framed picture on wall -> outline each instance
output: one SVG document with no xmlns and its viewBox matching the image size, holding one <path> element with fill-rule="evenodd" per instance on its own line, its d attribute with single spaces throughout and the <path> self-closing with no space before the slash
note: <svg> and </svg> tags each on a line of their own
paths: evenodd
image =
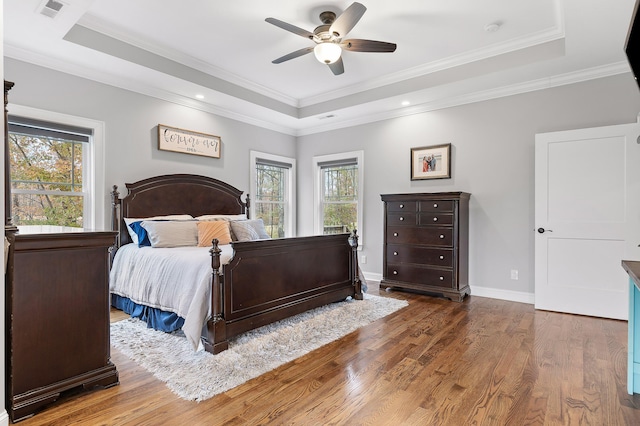
<svg viewBox="0 0 640 426">
<path fill-rule="evenodd" d="M 411 180 L 438 179 L 442 179 L 451 178 L 451 144 L 443 144 L 430 146 L 411 148 Z"/>
</svg>

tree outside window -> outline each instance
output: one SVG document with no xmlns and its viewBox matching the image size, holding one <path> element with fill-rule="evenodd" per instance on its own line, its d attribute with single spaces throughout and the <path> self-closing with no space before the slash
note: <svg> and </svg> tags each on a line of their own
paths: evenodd
<svg viewBox="0 0 640 426">
<path fill-rule="evenodd" d="M 295 235 L 295 180 L 296 172 L 295 159 L 273 154 L 255 151 L 250 151 L 250 160 L 251 166 L 250 171 L 251 217 L 262 219 L 268 234 L 273 238 L 291 237 Z"/>
<path fill-rule="evenodd" d="M 26 127 L 10 122 L 9 129 L 9 151 L 11 172 L 12 204 L 13 223 L 18 226 L 35 225 L 53 225 L 83 228 L 85 195 L 83 183 L 83 163 L 85 156 L 86 143 L 77 141 L 77 136 L 64 137 L 64 133 L 36 127 Z M 88 136 L 84 135 L 79 138 L 88 140 Z"/>
<path fill-rule="evenodd" d="M 322 167 L 322 183 L 323 187 L 322 194 L 322 224 L 323 234 L 331 234 L 348 232 L 358 227 L 357 215 L 358 209 L 358 194 L 357 164 L 348 164 L 346 165 L 328 166 Z"/>
<path fill-rule="evenodd" d="M 256 218 L 261 218 L 264 223 L 266 231 L 272 238 L 281 238 L 285 236 L 286 182 L 286 178 L 287 168 L 280 166 L 261 163 L 256 163 L 256 184 L 257 192 L 255 200 L 255 210 Z"/>
<path fill-rule="evenodd" d="M 316 234 L 331 234 L 358 231 L 360 242 L 359 247 L 363 247 L 363 194 L 364 172 L 364 151 L 353 151 L 317 156 L 313 156 L 314 178 L 314 230 Z"/>
</svg>

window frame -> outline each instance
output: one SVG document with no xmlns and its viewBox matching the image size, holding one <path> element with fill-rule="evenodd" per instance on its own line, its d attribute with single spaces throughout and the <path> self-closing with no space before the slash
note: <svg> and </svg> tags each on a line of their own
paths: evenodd
<svg viewBox="0 0 640 426">
<path fill-rule="evenodd" d="M 93 134 L 83 153 L 83 182 L 84 208 L 83 225 L 84 229 L 105 229 L 105 170 L 104 161 L 105 157 L 104 150 L 104 122 L 66 114 L 14 104 L 9 104 L 8 109 L 11 115 L 65 125 L 87 128 L 92 130 Z"/>
<path fill-rule="evenodd" d="M 338 162 L 343 162 L 355 159 L 357 166 L 358 189 L 357 198 L 357 220 L 358 226 L 357 233 L 359 237 L 359 242 L 358 249 L 361 250 L 364 244 L 363 232 L 364 222 L 364 150 L 355 151 L 315 156 L 312 159 L 314 174 L 314 233 L 317 235 L 323 235 L 323 223 L 322 182 L 322 166 L 327 163 Z"/>
<path fill-rule="evenodd" d="M 285 165 L 290 165 L 287 180 L 285 184 L 285 237 L 292 237 L 297 235 L 296 228 L 296 162 L 295 158 L 288 157 L 252 150 L 250 152 L 250 189 L 249 193 L 251 200 L 249 214 L 250 218 L 256 218 L 257 188 L 257 165 L 262 159 L 266 162 L 279 163 Z"/>
</svg>

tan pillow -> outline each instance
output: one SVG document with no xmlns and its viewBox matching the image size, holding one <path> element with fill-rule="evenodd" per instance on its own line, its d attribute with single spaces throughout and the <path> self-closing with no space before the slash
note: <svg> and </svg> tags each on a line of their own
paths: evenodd
<svg viewBox="0 0 640 426">
<path fill-rule="evenodd" d="M 168 215 L 164 216 L 159 216 L 143 218 L 123 218 L 126 225 L 127 230 L 133 243 L 140 246 L 149 245 L 148 236 L 144 235 L 144 233 L 138 236 L 139 228 L 135 228 L 131 225 L 136 222 L 140 223 L 143 221 L 161 220 L 165 221 L 174 220 L 172 221 L 181 220 L 193 220 L 193 217 L 190 215 Z M 146 239 L 147 240 L 146 245 L 142 240 Z"/>
<path fill-rule="evenodd" d="M 229 226 L 229 222 L 224 220 L 218 221 L 202 221 L 197 223 L 198 231 L 198 247 L 211 247 L 213 239 L 218 239 L 220 245 L 228 244 L 232 242 Z"/>
<path fill-rule="evenodd" d="M 194 221 L 142 221 L 141 226 L 146 229 L 152 247 L 172 247 L 193 246 L 197 246 L 197 228 Z"/>
</svg>

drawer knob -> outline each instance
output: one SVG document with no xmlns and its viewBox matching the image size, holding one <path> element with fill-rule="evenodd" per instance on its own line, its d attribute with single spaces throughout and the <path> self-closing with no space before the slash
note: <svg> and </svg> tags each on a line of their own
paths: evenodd
<svg viewBox="0 0 640 426">
<path fill-rule="evenodd" d="M 433 207 L 436 208 L 438 207 L 438 204 L 436 203 L 434 203 Z"/>
<path fill-rule="evenodd" d="M 399 219 L 400 221 L 404 221 L 404 217 L 400 217 Z"/>
<path fill-rule="evenodd" d="M 404 204 L 400 204 L 399 207 L 400 208 L 404 208 Z"/>
<path fill-rule="evenodd" d="M 442 282 L 444 279 L 444 278 L 445 277 L 441 276 L 439 277 Z"/>
<path fill-rule="evenodd" d="M 434 222 L 437 222 L 438 220 L 437 216 L 436 218 L 435 216 L 433 219 Z"/>
<path fill-rule="evenodd" d="M 394 275 L 397 275 L 398 273 L 397 269 L 396 271 L 395 269 L 393 272 Z"/>
<path fill-rule="evenodd" d="M 443 257 L 445 256 L 441 255 L 438 257 L 442 260 L 445 258 Z"/>
<path fill-rule="evenodd" d="M 440 239 L 444 239 L 445 237 L 442 233 L 440 236 Z"/>
<path fill-rule="evenodd" d="M 396 232 L 394 232 L 393 236 L 396 237 L 398 236 L 398 233 Z"/>
<path fill-rule="evenodd" d="M 396 252 L 395 250 L 393 253 L 394 256 L 397 256 L 398 254 L 397 250 Z"/>
</svg>

